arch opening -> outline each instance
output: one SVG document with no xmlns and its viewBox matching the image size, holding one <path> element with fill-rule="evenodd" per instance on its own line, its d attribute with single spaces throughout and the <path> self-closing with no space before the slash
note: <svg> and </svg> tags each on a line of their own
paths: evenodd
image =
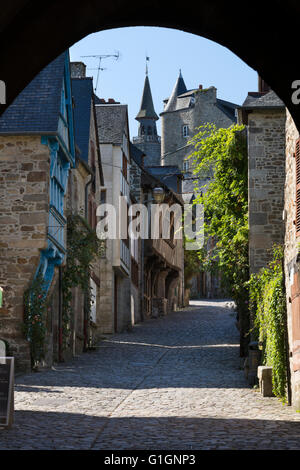
<svg viewBox="0 0 300 470">
<path fill-rule="evenodd" d="M 300 127 L 300 109 L 291 101 L 292 85 L 298 74 L 295 48 L 298 41 L 297 34 L 297 19 L 300 12 L 300 6 L 293 2 L 275 3 L 247 2 L 242 11 L 238 2 L 234 1 L 229 4 L 225 2 L 202 0 L 200 12 L 198 3 L 192 2 L 188 10 L 199 14 L 182 15 L 182 3 L 172 1 L 172 8 L 162 8 L 160 1 L 151 1 L 151 9 L 148 4 L 136 6 L 134 2 L 124 4 L 115 0 L 106 5 L 90 0 L 71 4 L 68 0 L 41 3 L 36 1 L 12 1 L 5 9 L 0 20 L 1 34 L 1 78 L 7 85 L 7 100 L 0 110 L 3 111 L 40 70 L 66 49 L 89 34 L 98 31 L 121 27 L 136 26 L 154 26 L 177 29 L 210 39 L 226 47 L 252 67 L 264 79 L 287 106 L 299 130 Z M 249 25 L 254 26 L 249 31 Z"/>
</svg>

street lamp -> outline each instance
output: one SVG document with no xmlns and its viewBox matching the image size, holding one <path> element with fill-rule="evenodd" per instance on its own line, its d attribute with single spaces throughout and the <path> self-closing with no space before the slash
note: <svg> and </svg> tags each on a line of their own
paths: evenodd
<svg viewBox="0 0 300 470">
<path fill-rule="evenodd" d="M 164 189 L 161 187 L 154 187 L 152 192 L 155 202 L 159 204 L 163 202 L 165 194 Z"/>
</svg>

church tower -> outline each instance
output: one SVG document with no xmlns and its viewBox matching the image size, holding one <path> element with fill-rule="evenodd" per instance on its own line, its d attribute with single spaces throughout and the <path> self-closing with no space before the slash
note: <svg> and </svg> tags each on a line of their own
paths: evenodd
<svg viewBox="0 0 300 470">
<path fill-rule="evenodd" d="M 146 154 L 145 162 L 145 166 L 155 166 L 161 164 L 160 156 L 161 150 L 160 138 L 157 134 L 156 122 L 159 118 L 154 109 L 149 79 L 147 68 L 146 73 L 140 109 L 135 119 L 139 122 L 138 136 L 133 138 L 133 144 Z"/>
</svg>

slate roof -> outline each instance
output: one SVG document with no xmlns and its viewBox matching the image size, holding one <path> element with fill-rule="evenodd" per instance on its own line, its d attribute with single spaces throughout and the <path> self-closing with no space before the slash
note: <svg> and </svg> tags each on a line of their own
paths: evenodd
<svg viewBox="0 0 300 470">
<path fill-rule="evenodd" d="M 218 108 L 232 120 L 235 122 L 237 121 L 235 110 L 240 108 L 240 106 L 231 102 L 217 98 L 217 102 L 216 104 Z"/>
<path fill-rule="evenodd" d="M 255 109 L 259 108 L 268 109 L 281 108 L 285 108 L 283 101 L 279 98 L 273 90 L 268 91 L 270 92 L 264 94 L 256 92 L 248 93 L 248 95 L 242 106 L 243 109 Z"/>
<path fill-rule="evenodd" d="M 181 73 L 180 74 L 176 82 L 171 95 L 169 99 L 164 100 L 165 104 L 165 108 L 161 114 L 163 114 L 166 112 L 171 112 L 179 110 L 188 109 L 190 105 L 191 98 L 195 92 L 199 91 L 199 89 L 195 89 L 187 90 L 183 79 Z M 225 114 L 236 123 L 235 109 L 240 107 L 240 106 L 231 102 L 217 98 L 216 106 Z"/>
<path fill-rule="evenodd" d="M 116 104 L 112 105 L 106 104 L 95 104 L 96 111 L 98 131 L 99 141 L 101 143 L 122 144 L 123 140 L 123 135 L 124 129 L 127 125 L 127 105 Z"/>
<path fill-rule="evenodd" d="M 93 85 L 92 78 L 88 77 L 84 78 L 72 78 L 72 92 L 74 103 L 73 114 L 74 112 L 74 121 L 75 143 L 79 148 L 81 153 L 80 157 L 88 164 L 89 141 L 90 133 L 90 124 L 91 110 L 93 91 Z"/>
<path fill-rule="evenodd" d="M 179 96 L 187 92 L 187 89 L 184 81 L 180 71 L 179 77 L 177 79 L 171 94 L 165 107 L 163 112 L 168 112 L 173 111 L 176 109 L 177 101 L 178 96 Z"/>
<path fill-rule="evenodd" d="M 176 165 L 168 165 L 164 166 L 154 166 L 146 167 L 146 170 L 152 175 L 157 178 L 173 191 L 176 193 L 178 192 L 178 186 L 177 188 L 178 178 L 180 176 L 182 180 L 182 173 Z M 181 187 L 180 189 L 179 193 L 180 191 L 181 193 Z"/>
<path fill-rule="evenodd" d="M 180 193 L 177 193 L 177 186 L 175 190 L 174 190 L 167 184 L 155 175 L 154 175 L 149 171 L 149 167 L 145 168 L 140 166 L 140 167 L 142 171 L 142 177 L 141 181 L 142 185 L 150 185 L 152 188 L 161 186 L 167 193 L 169 191 L 177 201 L 181 204 L 183 204 L 183 201 Z"/>
<path fill-rule="evenodd" d="M 64 68 L 67 51 L 59 56 L 40 72 L 26 87 L 16 98 L 0 117 L 0 134 L 55 134 L 58 129 L 58 121 L 60 110 L 62 83 L 63 85 Z"/>
<path fill-rule="evenodd" d="M 134 161 L 140 166 L 142 166 L 143 162 L 143 158 L 142 157 L 146 154 L 142 151 L 135 145 L 130 142 L 130 154 Z"/>
<path fill-rule="evenodd" d="M 151 91 L 148 75 L 146 75 L 144 85 L 144 86 L 140 108 L 140 109 L 135 119 L 139 120 L 144 118 L 158 120 L 159 118 L 156 113 L 154 109 L 153 101 Z"/>
</svg>

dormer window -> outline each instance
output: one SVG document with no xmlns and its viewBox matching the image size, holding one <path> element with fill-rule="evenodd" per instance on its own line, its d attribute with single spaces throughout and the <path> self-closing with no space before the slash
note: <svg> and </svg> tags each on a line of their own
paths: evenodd
<svg viewBox="0 0 300 470">
<path fill-rule="evenodd" d="M 183 125 L 182 129 L 182 133 L 183 137 L 188 137 L 189 135 L 189 126 L 187 125 Z"/>
</svg>

